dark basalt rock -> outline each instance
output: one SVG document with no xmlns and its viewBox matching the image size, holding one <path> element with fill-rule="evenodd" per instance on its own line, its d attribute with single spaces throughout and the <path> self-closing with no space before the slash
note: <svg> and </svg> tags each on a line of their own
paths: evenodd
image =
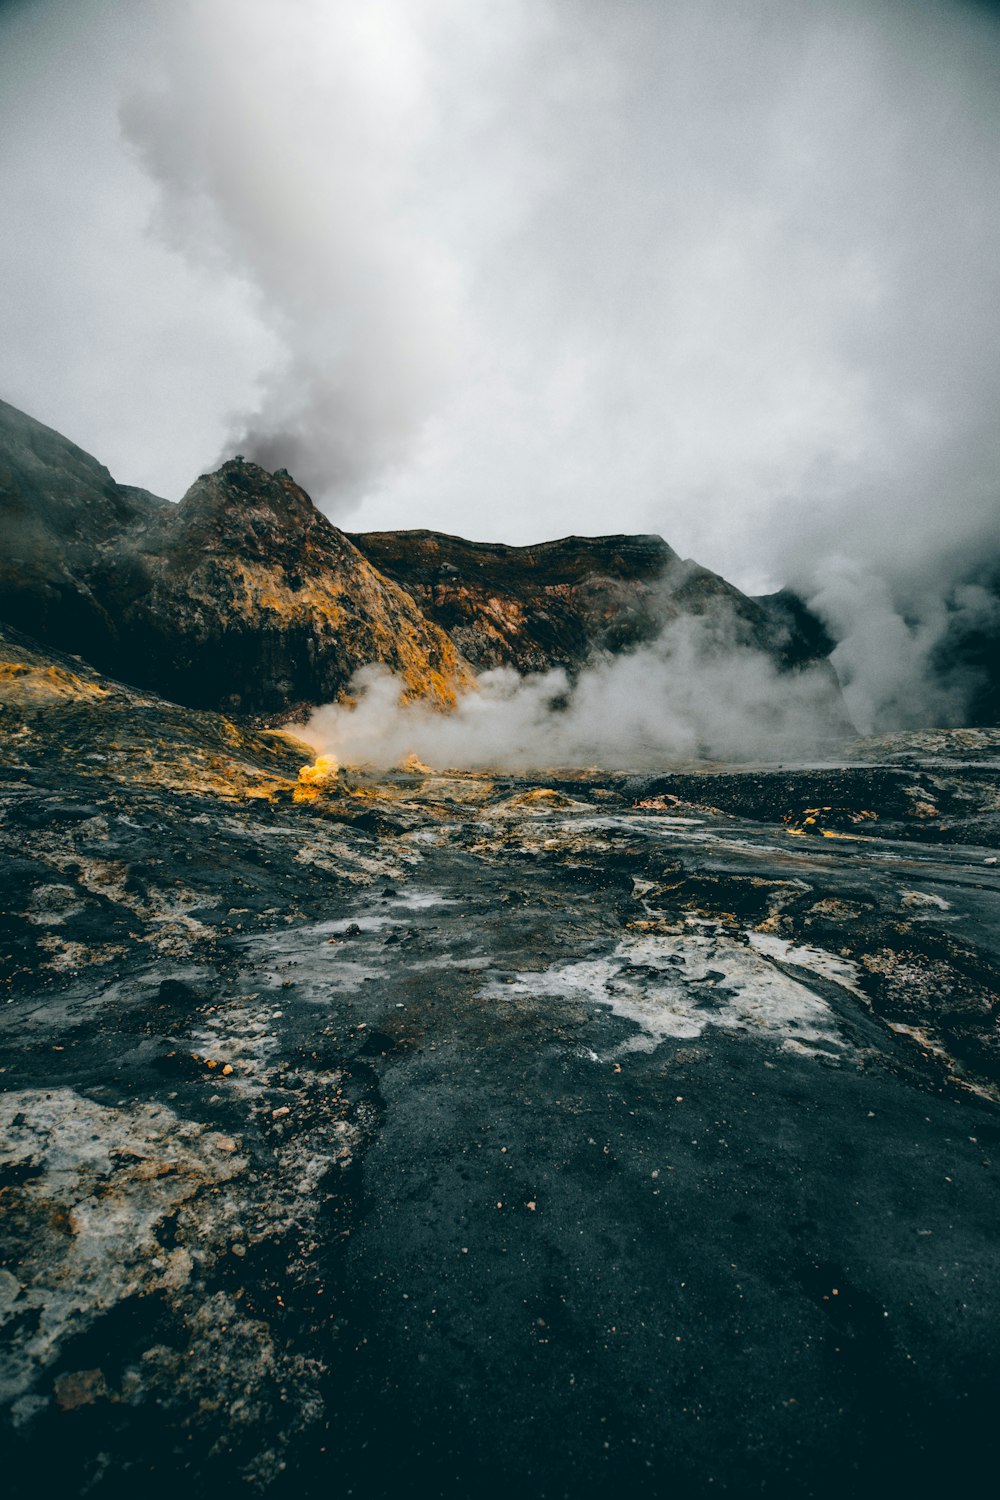
<svg viewBox="0 0 1000 1500">
<path fill-rule="evenodd" d="M 991 1464 L 997 1378 L 995 1239 L 1000 1100 L 998 731 L 953 731 L 872 741 L 837 766 L 653 776 L 587 772 L 551 778 L 344 772 L 311 790 L 298 779 L 306 747 L 130 688 L 0 629 L 0 1461 L 7 1495 L 282 1500 L 338 1494 L 583 1500 L 948 1493 L 958 1458 L 974 1473 Z"/>
<path fill-rule="evenodd" d="M 9 623 L 50 644 L 98 658 L 107 653 L 116 633 L 115 621 L 89 579 L 97 553 L 106 542 L 145 527 L 166 503 L 142 490 L 118 485 L 104 466 L 56 432 L 0 400 L 0 614 Z"/>
<path fill-rule="evenodd" d="M 777 634 L 784 662 L 789 668 L 828 658 L 837 645 L 821 621 L 809 608 L 803 599 L 791 589 L 783 589 L 769 595 L 757 596 L 752 601 L 769 617 Z"/>
<path fill-rule="evenodd" d="M 197 481 L 177 506 L 117 483 L 100 464 L 55 432 L 0 403 L 0 618 L 55 648 L 76 651 L 101 670 L 184 704 L 278 719 L 342 695 L 358 667 L 381 662 L 404 679 L 409 692 L 447 706 L 470 678 L 469 668 L 512 667 L 527 673 L 561 667 L 574 674 L 595 655 L 624 652 L 655 639 L 672 620 L 710 615 L 727 637 L 769 653 L 783 669 L 814 663 L 829 649 L 820 626 L 791 594 L 753 601 L 713 572 L 683 560 L 658 536 L 572 537 L 527 548 L 475 543 L 427 531 L 346 535 L 325 518 L 284 469 L 274 474 L 239 457 Z"/>
<path fill-rule="evenodd" d="M 380 660 L 404 679 L 410 692 L 447 706 L 470 673 L 451 642 L 395 583 L 381 576 L 287 475 L 277 476 L 239 459 L 196 481 L 177 507 L 116 483 L 106 469 L 57 434 L 5 404 L 0 407 L 0 522 L 2 530 L 0 617 L 53 647 L 77 651 L 102 670 L 191 706 L 266 715 L 337 698 L 359 666 Z"/>
<path fill-rule="evenodd" d="M 479 669 L 510 665 L 525 673 L 559 666 L 574 673 L 597 652 L 619 653 L 655 639 L 671 621 L 687 616 L 711 615 L 725 622 L 739 640 L 772 654 L 783 667 L 800 666 L 824 658 L 832 647 L 804 605 L 788 593 L 754 601 L 713 572 L 681 557 L 659 536 L 571 537 L 527 547 L 473 542 L 426 530 L 353 534 L 351 539 L 380 570 L 404 587 Z"/>
</svg>

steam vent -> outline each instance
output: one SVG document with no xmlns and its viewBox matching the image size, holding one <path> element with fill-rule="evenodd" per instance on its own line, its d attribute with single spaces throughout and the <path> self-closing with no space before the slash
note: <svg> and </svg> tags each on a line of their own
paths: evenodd
<svg viewBox="0 0 1000 1500">
<path fill-rule="evenodd" d="M 238 458 L 197 479 L 177 505 L 115 482 L 98 461 L 25 414 L 0 404 L 0 974 L 2 981 L 0 1400 L 5 1494 L 110 1497 L 491 1497 L 930 1496 L 993 1464 L 998 1313 L 1000 765 L 987 628 L 943 643 L 940 663 L 980 672 L 968 724 L 858 738 L 838 685 L 825 626 L 793 592 L 753 599 L 654 536 L 573 537 L 520 548 L 423 531 L 343 533 L 289 476 Z"/>
</svg>

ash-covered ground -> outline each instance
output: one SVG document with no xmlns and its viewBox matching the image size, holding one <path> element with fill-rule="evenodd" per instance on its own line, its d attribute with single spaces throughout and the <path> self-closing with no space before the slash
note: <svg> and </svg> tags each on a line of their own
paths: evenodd
<svg viewBox="0 0 1000 1500">
<path fill-rule="evenodd" d="M 1000 1360 L 996 1239 L 1000 1145 L 998 1006 L 1000 732 L 956 731 L 870 743 L 826 766 L 538 776 L 347 772 L 300 782 L 304 746 L 141 695 L 8 635 L 2 648 L 2 1226 L 3 1468 L 10 1495 L 524 1496 L 929 1494 L 991 1460 Z"/>
</svg>

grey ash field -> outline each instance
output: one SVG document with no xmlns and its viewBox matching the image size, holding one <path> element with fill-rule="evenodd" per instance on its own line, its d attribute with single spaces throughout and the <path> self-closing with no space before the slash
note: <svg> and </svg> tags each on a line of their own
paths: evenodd
<svg viewBox="0 0 1000 1500">
<path fill-rule="evenodd" d="M 825 768 L 702 768 L 667 776 L 351 773 L 303 784 L 304 745 L 120 685 L 8 631 L 2 643 L 2 1238 L 4 1476 L 8 1495 L 796 1495 L 934 1494 L 993 1461 L 998 1366 L 996 1249 L 1000 1052 L 997 1031 L 1000 732 L 954 731 L 870 743 Z"/>
</svg>

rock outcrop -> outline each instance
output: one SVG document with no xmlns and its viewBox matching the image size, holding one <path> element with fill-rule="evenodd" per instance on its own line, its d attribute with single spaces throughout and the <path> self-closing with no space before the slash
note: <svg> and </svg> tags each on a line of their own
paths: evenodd
<svg viewBox="0 0 1000 1500">
<path fill-rule="evenodd" d="M 351 539 L 376 567 L 407 590 L 479 670 L 510 665 L 525 673 L 560 666 L 573 673 L 597 652 L 619 653 L 654 639 L 675 619 L 710 614 L 727 622 L 742 642 L 772 654 L 783 667 L 796 667 L 826 657 L 833 644 L 823 642 L 821 627 L 792 595 L 776 595 L 760 600 L 749 598 L 720 576 L 690 560 L 684 560 L 659 536 L 570 537 L 525 548 L 476 542 L 426 530 L 353 534 Z"/>
<path fill-rule="evenodd" d="M 0 404 L 0 526 L 2 533 L 0 617 L 51 646 L 80 653 L 97 668 L 187 705 L 253 714 L 281 714 L 339 696 L 357 668 L 378 660 L 405 679 L 409 692 L 447 706 L 472 674 L 451 641 L 398 585 L 380 574 L 284 471 L 276 475 L 238 459 L 199 479 L 176 506 L 116 483 L 105 468 L 59 435 L 8 406 Z"/>
<path fill-rule="evenodd" d="M 769 653 L 784 670 L 820 661 L 831 648 L 820 627 L 791 595 L 752 600 L 716 574 L 680 557 L 658 536 L 571 537 L 530 547 L 477 543 L 424 530 L 347 535 L 331 523 L 284 470 L 273 474 L 239 457 L 197 480 L 177 506 L 119 483 L 97 461 L 47 427 L 0 402 L 0 618 L 57 650 L 76 652 L 103 672 L 191 707 L 281 719 L 343 695 L 358 668 L 380 662 L 404 680 L 408 693 L 447 708 L 472 681 L 472 671 L 507 665 L 525 674 L 561 667 L 573 674 L 596 655 L 619 654 L 656 638 L 672 621 L 710 615 L 724 637 Z"/>
<path fill-rule="evenodd" d="M 47 643 L 95 658 L 107 656 L 116 632 L 113 614 L 92 587 L 91 574 L 102 546 L 138 532 L 167 504 L 146 492 L 117 484 L 104 466 L 64 437 L 0 400 L 0 618 Z"/>
<path fill-rule="evenodd" d="M 272 475 L 254 464 L 235 459 L 213 474 L 200 477 L 176 507 L 164 507 L 152 525 L 103 556 L 94 586 L 104 599 L 114 600 L 121 631 L 114 666 L 118 674 L 192 706 L 269 714 L 337 698 L 361 666 L 380 661 L 405 680 L 409 692 L 447 706 L 472 675 L 447 635 L 427 619 L 404 589 L 382 575 L 316 507 L 287 474 Z"/>
</svg>

